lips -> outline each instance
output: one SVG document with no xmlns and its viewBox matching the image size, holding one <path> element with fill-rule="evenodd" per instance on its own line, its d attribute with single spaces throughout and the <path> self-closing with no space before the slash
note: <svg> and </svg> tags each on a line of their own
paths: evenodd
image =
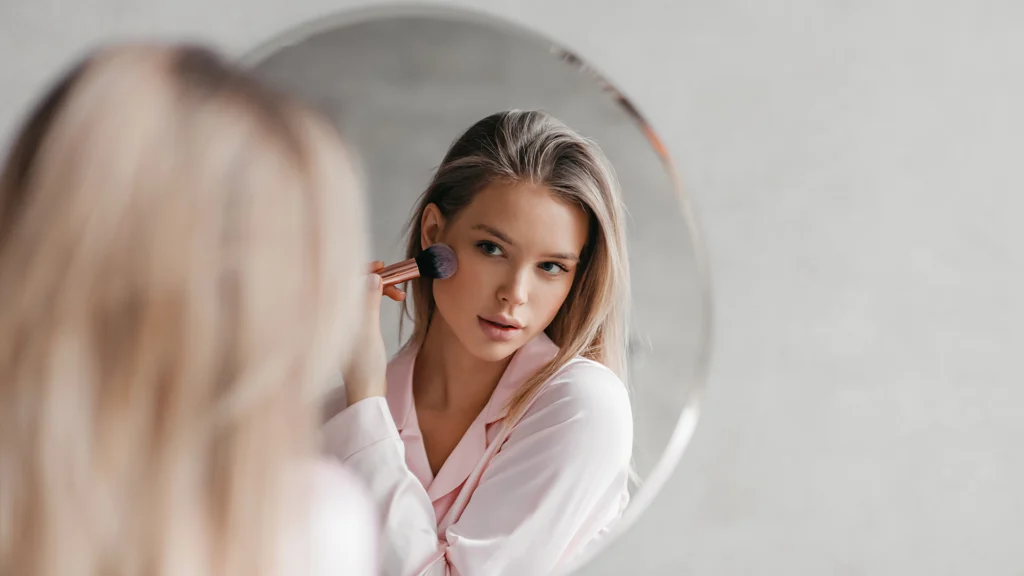
<svg viewBox="0 0 1024 576">
<path fill-rule="evenodd" d="M 520 329 L 524 326 L 519 321 L 513 318 L 502 316 L 481 316 L 479 318 L 500 328 L 509 329 Z"/>
<path fill-rule="evenodd" d="M 502 317 L 478 317 L 478 322 L 484 334 L 490 339 L 497 342 L 507 342 L 513 339 L 522 329 L 520 324 L 515 320 Z"/>
</svg>

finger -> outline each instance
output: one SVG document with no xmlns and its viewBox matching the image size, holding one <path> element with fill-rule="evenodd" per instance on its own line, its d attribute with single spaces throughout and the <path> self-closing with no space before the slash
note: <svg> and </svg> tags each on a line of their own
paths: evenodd
<svg viewBox="0 0 1024 576">
<path fill-rule="evenodd" d="M 368 278 L 368 289 L 365 303 L 367 316 L 373 319 L 373 322 L 379 322 L 379 313 L 381 301 L 383 293 L 382 280 L 380 276 L 376 274 L 370 274 Z"/>
<path fill-rule="evenodd" d="M 371 273 L 367 277 L 367 289 L 368 293 L 375 293 L 378 295 L 382 294 L 385 289 L 382 278 L 379 274 Z"/>
<path fill-rule="evenodd" d="M 369 266 L 368 271 L 372 273 L 377 271 L 385 267 L 384 262 L 378 260 L 370 263 Z"/>
<path fill-rule="evenodd" d="M 401 289 L 394 285 L 384 287 L 384 295 L 393 300 L 394 301 L 399 302 L 404 300 L 406 295 Z"/>
</svg>

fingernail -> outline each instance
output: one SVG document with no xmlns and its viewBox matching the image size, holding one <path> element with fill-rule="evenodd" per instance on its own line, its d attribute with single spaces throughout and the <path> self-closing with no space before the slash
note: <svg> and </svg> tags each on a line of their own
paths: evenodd
<svg viewBox="0 0 1024 576">
<path fill-rule="evenodd" d="M 371 289 L 375 289 L 379 288 L 382 281 L 381 276 L 377 274 L 370 274 L 368 281 L 368 287 Z"/>
</svg>

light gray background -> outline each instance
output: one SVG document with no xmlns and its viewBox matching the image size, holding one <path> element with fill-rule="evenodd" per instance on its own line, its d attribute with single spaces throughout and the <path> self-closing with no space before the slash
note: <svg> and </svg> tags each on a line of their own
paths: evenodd
<svg viewBox="0 0 1024 576">
<path fill-rule="evenodd" d="M 711 252 L 717 339 L 703 418 L 690 449 L 654 506 L 585 574 L 895 574 L 1024 574 L 1024 449 L 1022 346 L 1024 342 L 1024 268 L 1019 250 L 1024 243 L 1024 176 L 1019 160 L 1024 130 L 1024 5 L 1008 1 L 712 2 L 644 1 L 455 0 L 532 26 L 578 50 L 627 90 L 660 129 L 694 196 Z M 377 3 L 347 0 L 155 0 L 142 4 L 114 0 L 44 1 L 0 0 L 0 133 L 5 135 L 46 80 L 88 45 L 108 37 L 157 34 L 208 39 L 239 55 L 289 26 L 343 8 Z"/>
<path fill-rule="evenodd" d="M 634 462 L 639 476 L 646 479 L 666 448 L 686 402 L 694 399 L 707 338 L 702 307 L 706 307 L 694 246 L 670 175 L 635 121 L 593 78 L 553 54 L 549 43 L 493 23 L 428 14 L 333 25 L 296 43 L 289 37 L 287 45 L 259 60 L 258 74 L 272 84 L 296 94 L 327 112 L 362 158 L 372 207 L 373 257 L 391 263 L 404 258 L 405 229 L 415 204 L 453 140 L 476 121 L 497 111 L 514 108 L 546 110 L 601 145 L 617 173 L 629 214 L 628 227 L 634 306 L 631 325 L 630 384 L 634 417 Z M 386 304 L 382 310 L 382 330 L 392 355 L 409 334 L 409 323 L 401 341 L 399 337 L 400 306 Z"/>
</svg>

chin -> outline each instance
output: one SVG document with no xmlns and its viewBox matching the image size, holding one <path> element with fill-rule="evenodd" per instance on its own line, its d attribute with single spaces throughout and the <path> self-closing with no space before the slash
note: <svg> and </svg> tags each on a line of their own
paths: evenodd
<svg viewBox="0 0 1024 576">
<path fill-rule="evenodd" d="M 516 339 L 515 341 L 503 342 L 495 342 L 485 338 L 473 338 L 472 344 L 463 340 L 463 344 L 471 344 L 466 347 L 474 357 L 487 362 L 498 362 L 507 359 L 522 347 L 525 343 L 526 339 Z"/>
<path fill-rule="evenodd" d="M 498 362 L 506 359 L 515 353 L 521 346 L 511 346 L 507 345 L 491 345 L 482 347 L 475 355 L 482 360 L 490 362 Z"/>
</svg>

